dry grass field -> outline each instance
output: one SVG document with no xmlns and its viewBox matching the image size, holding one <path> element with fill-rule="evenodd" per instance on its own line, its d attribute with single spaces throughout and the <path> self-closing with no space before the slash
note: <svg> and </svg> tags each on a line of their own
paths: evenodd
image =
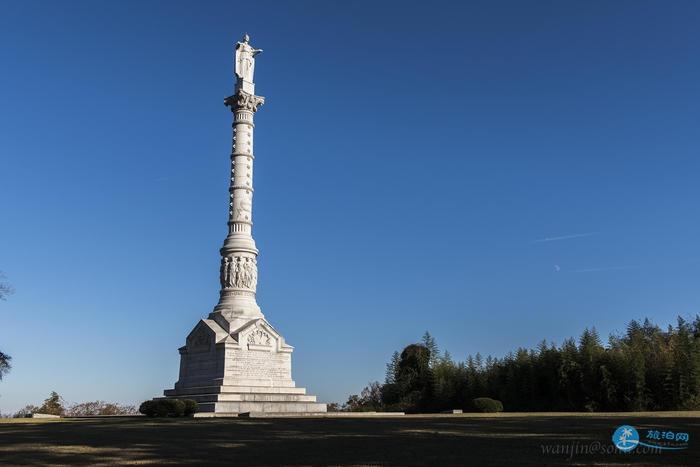
<svg viewBox="0 0 700 467">
<path fill-rule="evenodd" d="M 149 419 L 141 417 L 45 420 L 0 420 L 0 465 L 151 464 L 319 465 L 323 464 L 362 465 L 627 465 L 697 465 L 700 461 L 700 412 L 667 413 L 605 414 L 554 414 L 444 415 L 373 418 Z M 612 448 L 611 435 L 618 425 L 631 424 L 641 432 L 646 428 L 690 432 L 690 447 L 684 451 L 622 454 Z"/>
</svg>

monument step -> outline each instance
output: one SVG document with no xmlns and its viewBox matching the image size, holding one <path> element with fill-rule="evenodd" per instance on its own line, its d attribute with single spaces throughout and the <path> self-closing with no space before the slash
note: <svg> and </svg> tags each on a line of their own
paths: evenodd
<svg viewBox="0 0 700 467">
<path fill-rule="evenodd" d="M 277 418 L 300 417 L 327 416 L 327 412 L 247 412 L 243 413 L 237 415 L 240 417 L 247 418 Z"/>
<path fill-rule="evenodd" d="M 198 404 L 198 413 L 214 412 L 217 413 L 241 413 L 252 412 L 256 413 L 260 412 L 271 413 L 307 413 L 311 412 L 318 413 L 323 413 L 327 411 L 327 406 L 323 403 L 301 402 L 235 402 L 220 401 L 216 402 L 207 402 Z"/>
<path fill-rule="evenodd" d="M 199 394 L 186 396 L 200 403 L 211 402 L 316 402 L 316 396 L 312 395 L 290 394 L 259 394 L 247 393 L 241 394 L 222 393 L 218 394 Z"/>
<path fill-rule="evenodd" d="M 226 393 L 235 394 L 244 394 L 248 393 L 263 394 L 297 394 L 302 395 L 306 393 L 306 389 L 297 387 L 278 387 L 256 386 L 236 386 L 222 385 L 220 386 L 207 386 L 191 387 L 165 390 L 164 395 L 170 397 L 183 397 L 189 395 Z"/>
</svg>

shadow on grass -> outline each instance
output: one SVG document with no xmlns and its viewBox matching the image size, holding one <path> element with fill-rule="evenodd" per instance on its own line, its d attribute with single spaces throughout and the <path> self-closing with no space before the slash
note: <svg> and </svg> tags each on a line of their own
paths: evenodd
<svg viewBox="0 0 700 467">
<path fill-rule="evenodd" d="M 541 465 L 602 463 L 608 465 L 638 463 L 649 465 L 668 464 L 693 465 L 700 454 L 700 442 L 695 443 L 695 437 L 700 435 L 700 418 L 539 417 L 478 418 L 442 417 L 438 418 L 344 419 L 73 419 L 50 423 L 0 423 L 0 461 L 1 465 L 133 463 L 186 464 L 402 464 Z M 654 428 L 691 433 L 689 450 L 675 452 L 623 454 L 616 451 L 604 452 L 610 445 L 612 432 L 621 424 L 632 424 L 640 430 Z M 585 446 L 600 445 L 599 452 L 584 454 Z M 543 445 L 558 447 L 546 454 Z"/>
</svg>

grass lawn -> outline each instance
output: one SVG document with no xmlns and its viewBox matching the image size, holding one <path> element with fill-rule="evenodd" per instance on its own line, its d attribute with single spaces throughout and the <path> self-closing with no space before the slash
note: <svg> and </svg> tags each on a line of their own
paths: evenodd
<svg viewBox="0 0 700 467">
<path fill-rule="evenodd" d="M 608 414 L 500 414 L 496 416 L 455 415 L 409 416 L 398 418 L 340 419 L 326 418 L 238 419 L 167 419 L 121 418 L 41 420 L 0 420 L 0 465 L 57 464 L 124 464 L 128 463 L 211 464 L 376 464 L 565 465 L 595 464 L 599 465 L 658 464 L 695 465 L 700 464 L 700 412 Z M 640 448 L 629 454 L 620 453 L 611 446 L 612 432 L 623 423 L 635 426 L 643 438 L 649 428 L 691 433 L 688 450 L 642 453 Z"/>
</svg>

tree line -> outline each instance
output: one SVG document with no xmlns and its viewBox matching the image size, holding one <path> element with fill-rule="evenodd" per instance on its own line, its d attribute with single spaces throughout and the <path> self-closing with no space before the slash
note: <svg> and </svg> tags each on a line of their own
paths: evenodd
<svg viewBox="0 0 700 467">
<path fill-rule="evenodd" d="M 79 417 L 100 415 L 104 416 L 109 415 L 129 415 L 138 413 L 136 407 L 132 405 L 125 405 L 101 401 L 93 401 L 74 404 L 69 404 L 56 392 L 53 390 L 40 406 L 32 405 L 27 405 L 13 414 L 0 415 L 0 418 L 24 418 L 36 413 L 63 416 Z"/>
<path fill-rule="evenodd" d="M 351 396 L 339 410 L 370 411 L 436 412 L 455 409 L 475 410 L 473 399 L 486 397 L 501 401 L 505 411 L 629 411 L 700 410 L 700 315 L 692 320 L 678 318 L 675 326 L 668 326 L 665 330 L 648 320 L 629 322 L 625 333 L 610 335 L 605 346 L 594 328 L 584 330 L 578 340 L 567 339 L 559 346 L 542 341 L 535 349 L 520 348 L 502 358 L 482 357 L 479 353 L 462 361 L 454 361 L 449 353 L 440 351 L 434 338 L 427 332 L 421 342 L 407 346 L 401 353 L 395 352 L 387 366 L 385 381 L 371 383 L 358 395 Z"/>
</svg>

